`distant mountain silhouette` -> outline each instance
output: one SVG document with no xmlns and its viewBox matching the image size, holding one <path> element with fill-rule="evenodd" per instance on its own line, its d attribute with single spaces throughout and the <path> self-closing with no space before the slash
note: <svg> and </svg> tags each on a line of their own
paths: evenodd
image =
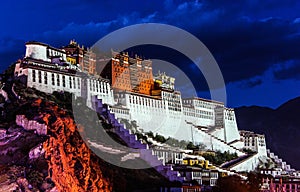
<svg viewBox="0 0 300 192">
<path fill-rule="evenodd" d="M 297 97 L 283 104 L 276 109 L 269 108 L 256 106 L 246 107 L 240 107 L 235 109 L 236 113 L 237 122 L 240 130 L 247 130 L 257 132 L 255 133 L 265 134 L 267 143 L 267 147 L 273 152 L 285 161 L 291 164 L 292 168 L 300 169 L 300 105 L 300 97 Z"/>
</svg>

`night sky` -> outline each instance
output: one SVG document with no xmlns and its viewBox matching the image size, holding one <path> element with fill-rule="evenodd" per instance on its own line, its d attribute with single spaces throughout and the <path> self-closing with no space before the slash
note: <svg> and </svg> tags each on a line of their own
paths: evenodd
<svg viewBox="0 0 300 192">
<path fill-rule="evenodd" d="M 85 0 L 61 1 L 56 0 L 46 1 L 12 1 L 3 1 L 0 8 L 1 19 L 0 42 L 0 71 L 4 70 L 8 66 L 26 53 L 24 43 L 31 40 L 41 41 L 56 47 L 60 47 L 69 43 L 70 39 L 74 39 L 81 44 L 91 46 L 102 37 L 110 32 L 133 24 L 144 23 L 160 23 L 172 25 L 183 29 L 194 35 L 205 44 L 215 58 L 223 74 L 226 84 L 228 106 L 233 107 L 254 105 L 265 106 L 275 108 L 288 100 L 300 95 L 300 1 L 296 0 L 281 1 L 277 0 L 253 1 L 248 0 L 239 2 L 229 1 L 183 1 L 179 0 L 125 1 L 107 1 Z M 196 86 L 198 95 L 206 97 L 208 93 L 205 86 Z M 142 51 L 138 53 L 148 57 L 153 57 Z M 174 63 L 174 65 L 185 66 L 181 64 Z"/>
</svg>

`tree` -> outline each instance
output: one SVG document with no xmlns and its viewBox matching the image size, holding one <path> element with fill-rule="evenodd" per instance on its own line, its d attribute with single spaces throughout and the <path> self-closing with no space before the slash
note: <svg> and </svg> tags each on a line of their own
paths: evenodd
<svg viewBox="0 0 300 192">
<path fill-rule="evenodd" d="M 156 134 L 155 138 L 154 139 L 159 142 L 162 143 L 166 142 L 165 136 L 164 138 L 162 135 Z"/>
<path fill-rule="evenodd" d="M 253 172 L 249 172 L 247 176 L 248 176 L 248 182 L 249 188 L 249 192 L 255 192 L 259 191 L 260 187 L 263 177 L 263 175 L 258 173 Z"/>
<path fill-rule="evenodd" d="M 152 131 L 148 132 L 147 131 L 146 135 L 151 138 L 154 138 L 154 135 Z"/>
<path fill-rule="evenodd" d="M 219 177 L 217 184 L 213 190 L 213 192 L 249 192 L 248 190 L 248 186 L 239 176 L 233 175 L 234 176 L 223 177 Z"/>
<path fill-rule="evenodd" d="M 212 163 L 216 165 L 220 165 L 224 163 L 225 162 L 232 160 L 238 157 L 236 153 L 233 153 L 233 154 L 226 151 L 224 152 L 217 151 L 215 154 L 211 154 L 207 153 L 202 155 L 205 159 L 210 161 Z"/>
<path fill-rule="evenodd" d="M 191 142 L 188 143 L 186 148 L 189 150 L 194 150 L 198 148 Z"/>
</svg>

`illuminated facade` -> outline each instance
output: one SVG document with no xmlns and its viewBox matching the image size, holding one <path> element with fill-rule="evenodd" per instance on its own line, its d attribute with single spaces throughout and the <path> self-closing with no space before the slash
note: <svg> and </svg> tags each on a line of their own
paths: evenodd
<svg viewBox="0 0 300 192">
<path fill-rule="evenodd" d="M 100 75 L 111 80 L 112 88 L 118 91 L 129 91 L 133 92 L 147 95 L 151 95 L 151 91 L 154 85 L 152 71 L 152 61 L 148 60 L 143 60 L 136 55 L 135 58 L 129 57 L 128 53 L 123 52 L 121 53 L 116 52 L 112 52 L 113 56 L 111 60 L 104 68 Z"/>
<path fill-rule="evenodd" d="M 86 72 L 89 74 L 95 75 L 96 73 L 96 53 L 94 53 L 91 49 L 87 48 L 85 50 L 84 46 L 79 47 L 81 46 L 75 42 L 77 41 L 71 40 L 69 44 L 69 45 L 63 47 L 62 50 L 65 50 L 67 58 L 67 61 L 71 63 L 72 64 L 79 64 L 82 71 Z"/>
</svg>

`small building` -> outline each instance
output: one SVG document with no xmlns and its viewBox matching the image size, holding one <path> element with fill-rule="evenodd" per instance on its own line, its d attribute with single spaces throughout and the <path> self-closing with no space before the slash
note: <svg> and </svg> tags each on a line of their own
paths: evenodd
<svg viewBox="0 0 300 192">
<path fill-rule="evenodd" d="M 263 192 L 300 192 L 300 178 L 298 178 L 291 176 L 279 176 L 281 177 L 269 178 L 263 178 L 261 187 L 260 191 Z"/>
<path fill-rule="evenodd" d="M 220 174 L 218 170 L 214 169 L 205 169 L 197 167 L 181 165 L 179 166 L 174 166 L 173 168 L 174 170 L 179 172 L 181 176 L 185 177 L 186 181 L 189 182 L 196 181 L 199 185 L 210 186 L 215 186 L 219 177 Z"/>
<path fill-rule="evenodd" d="M 241 141 L 245 142 L 244 143 L 244 148 L 247 149 L 251 150 L 258 153 L 262 156 L 267 156 L 267 152 L 266 145 L 265 136 L 260 134 L 257 134 L 253 132 L 249 131 L 242 130 L 240 131 L 239 132 L 241 137 Z"/>
</svg>

